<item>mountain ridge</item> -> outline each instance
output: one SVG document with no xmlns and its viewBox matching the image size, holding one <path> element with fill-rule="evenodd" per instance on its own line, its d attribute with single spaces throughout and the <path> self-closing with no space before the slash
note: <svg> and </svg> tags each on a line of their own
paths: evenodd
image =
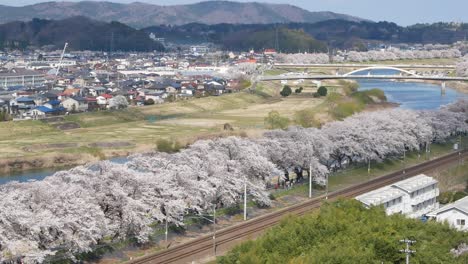
<svg viewBox="0 0 468 264">
<path fill-rule="evenodd" d="M 164 24 L 179 25 L 192 23 L 215 24 L 223 23 L 240 24 L 264 24 L 297 22 L 304 23 L 313 23 L 333 19 L 352 21 L 366 21 L 365 19 L 343 14 L 326 11 L 320 11 L 312 12 L 290 4 L 276 4 L 253 2 L 213 1 L 207 1 L 184 5 L 160 5 L 137 2 L 127 4 L 108 2 L 81 1 L 77 2 L 58 2 L 53 1 L 18 7 L 14 6 L 0 5 L 0 24 L 15 21 L 28 21 L 35 18 L 59 20 L 75 16 L 85 16 L 92 19 L 106 22 L 117 21 L 138 28 Z"/>
<path fill-rule="evenodd" d="M 59 20 L 34 19 L 26 22 L 20 21 L 15 21 L 6 23 L 0 25 L 0 48 L 23 49 L 29 46 L 34 46 L 38 47 L 51 45 L 57 48 L 61 47 L 67 41 L 71 50 L 92 50 L 109 51 L 111 45 L 114 50 L 129 51 L 142 51 L 165 50 L 161 44 L 150 39 L 147 33 L 133 28 L 119 22 L 106 22 L 98 21 L 82 16 L 75 16 Z"/>
</svg>

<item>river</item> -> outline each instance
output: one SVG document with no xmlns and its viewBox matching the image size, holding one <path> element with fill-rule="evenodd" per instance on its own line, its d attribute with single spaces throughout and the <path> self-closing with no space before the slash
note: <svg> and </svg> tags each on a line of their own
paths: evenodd
<svg viewBox="0 0 468 264">
<path fill-rule="evenodd" d="M 359 80 L 360 90 L 364 90 L 378 88 L 384 91 L 387 97 L 388 101 L 400 104 L 401 108 L 418 110 L 423 109 L 437 109 L 441 106 L 455 101 L 461 98 L 468 98 L 468 95 L 447 87 L 446 92 L 443 96 L 441 93 L 441 89 L 440 85 L 425 83 L 403 82 L 398 82 L 382 80 Z M 25 182 L 32 180 L 41 180 L 57 171 L 57 169 L 44 169 L 35 171 L 22 172 L 0 176 L 0 184 L 4 184 L 13 181 Z M 125 158 L 117 158 L 110 160 L 117 163 L 121 163 L 125 161 Z M 380 71 L 376 74 L 389 74 L 389 71 Z"/>
<path fill-rule="evenodd" d="M 22 182 L 43 180 L 44 178 L 53 174 L 58 171 L 60 171 L 60 169 L 54 168 L 48 168 L 46 169 L 34 170 L 25 172 L 21 172 L 13 173 L 5 175 L 0 175 L 0 185 L 5 184 L 9 182 L 15 181 Z M 110 161 L 117 163 L 123 163 L 127 161 L 127 157 L 118 157 L 110 159 Z M 71 167 L 69 168 L 62 168 L 65 169 L 70 169 Z"/>
<path fill-rule="evenodd" d="M 366 90 L 378 88 L 384 91 L 388 101 L 391 102 L 400 104 L 400 107 L 405 109 L 424 110 L 438 109 L 440 106 L 448 104 L 463 98 L 468 98 L 468 94 L 460 92 L 454 89 L 447 88 L 445 94 L 441 94 L 441 85 L 437 84 L 418 82 L 399 82 L 384 80 L 359 80 L 360 90 Z M 397 74 L 398 72 L 390 70 L 373 70 L 370 74 L 377 75 L 386 75 Z M 356 74 L 362 75 L 362 72 Z"/>
</svg>

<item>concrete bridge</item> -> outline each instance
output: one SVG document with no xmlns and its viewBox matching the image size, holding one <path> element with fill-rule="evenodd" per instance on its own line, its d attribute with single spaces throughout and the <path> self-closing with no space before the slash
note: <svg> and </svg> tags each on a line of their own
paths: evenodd
<svg viewBox="0 0 468 264">
<path fill-rule="evenodd" d="M 378 79 L 401 80 L 412 80 L 435 81 L 442 81 L 441 88 L 442 93 L 445 93 L 446 85 L 446 81 L 468 81 L 468 77 L 462 77 L 440 76 L 435 75 L 431 76 L 427 76 L 419 75 L 413 72 L 400 68 L 392 66 L 387 66 L 377 65 L 358 69 L 345 74 L 327 75 L 292 74 L 275 76 L 263 76 L 258 78 L 258 81 L 274 81 L 297 80 L 307 80 L 305 79 L 320 81 L 324 80 L 345 79 L 350 79 L 354 80 L 359 79 Z M 379 75 L 371 74 L 371 70 L 392 70 L 400 72 L 400 75 Z M 366 75 L 356 75 L 356 73 L 363 72 L 367 72 L 369 73 Z M 318 81 L 317 86 L 322 85 Z"/>
<path fill-rule="evenodd" d="M 359 69 L 357 68 L 376 67 L 380 67 L 384 66 L 402 69 L 433 69 L 454 70 L 456 65 L 433 65 L 425 64 L 421 65 L 415 64 L 394 64 L 390 65 L 374 64 L 274 64 L 273 67 L 276 68 L 354 68 Z"/>
<path fill-rule="evenodd" d="M 316 80 L 339 79 L 389 79 L 420 80 L 443 81 L 468 81 L 468 77 L 457 77 L 432 75 L 420 75 L 405 69 L 392 66 L 388 65 L 378 65 L 372 66 L 362 67 L 344 74 L 328 75 L 318 75 L 300 74 L 296 74 L 292 73 L 275 76 L 264 76 L 259 78 L 259 81 L 290 80 L 311 79 Z M 400 72 L 400 75 L 385 75 L 371 74 L 371 70 L 390 70 Z M 360 72 L 367 72 L 367 75 L 355 75 Z"/>
<path fill-rule="evenodd" d="M 423 76 L 413 75 L 409 76 L 395 75 L 337 75 L 301 75 L 273 76 L 267 76 L 259 77 L 257 81 L 270 81 L 293 80 L 309 79 L 312 80 L 322 80 L 345 79 L 379 79 L 402 80 L 420 80 L 443 81 L 468 81 L 468 77 L 458 77 L 436 76 Z"/>
</svg>

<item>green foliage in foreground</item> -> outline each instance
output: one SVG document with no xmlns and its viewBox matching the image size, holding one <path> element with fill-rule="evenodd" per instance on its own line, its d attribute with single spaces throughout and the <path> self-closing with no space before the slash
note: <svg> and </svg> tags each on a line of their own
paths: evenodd
<svg viewBox="0 0 468 264">
<path fill-rule="evenodd" d="M 404 244 L 398 243 L 400 239 L 409 238 L 418 241 L 411 248 L 417 252 L 411 259 L 411 263 L 468 263 L 468 253 L 457 258 L 449 251 L 462 243 L 468 243 L 468 237 L 465 233 L 456 231 L 446 225 L 435 222 L 424 223 L 419 220 L 406 218 L 401 215 L 386 216 L 382 207 L 366 209 L 357 200 L 340 200 L 333 203 L 322 206 L 319 212 L 301 217 L 288 217 L 279 225 L 273 228 L 255 241 L 246 242 L 238 246 L 225 256 L 218 259 L 218 263 L 224 264 L 235 263 L 249 264 L 254 263 L 308 263 L 404 263 L 404 255 L 398 251 L 404 248 Z"/>
</svg>

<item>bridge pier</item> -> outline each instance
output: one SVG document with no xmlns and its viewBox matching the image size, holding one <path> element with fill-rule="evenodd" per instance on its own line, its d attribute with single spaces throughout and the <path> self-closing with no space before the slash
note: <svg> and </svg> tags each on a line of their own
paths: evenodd
<svg viewBox="0 0 468 264">
<path fill-rule="evenodd" d="M 441 85 L 441 95 L 445 95 L 446 93 L 446 83 L 444 80 Z"/>
</svg>

